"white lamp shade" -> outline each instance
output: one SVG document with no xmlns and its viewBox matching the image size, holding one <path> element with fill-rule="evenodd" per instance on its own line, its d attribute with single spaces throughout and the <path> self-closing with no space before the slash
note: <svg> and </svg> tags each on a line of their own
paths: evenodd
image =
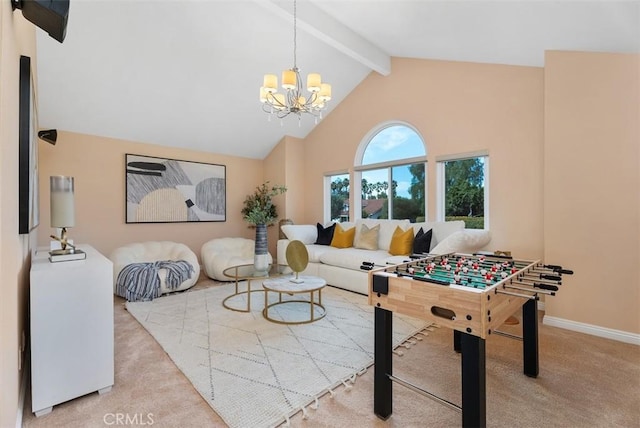
<svg viewBox="0 0 640 428">
<path fill-rule="evenodd" d="M 266 74 L 265 76 L 264 74 L 263 85 L 264 91 L 268 93 L 275 93 L 277 90 L 277 76 L 273 74 Z"/>
<path fill-rule="evenodd" d="M 50 218 L 51 227 L 57 228 L 72 227 L 75 225 L 74 182 L 74 178 L 67 176 L 50 176 Z"/>
<path fill-rule="evenodd" d="M 293 70 L 286 70 L 282 72 L 282 86 L 284 89 L 288 89 L 288 90 L 296 88 L 297 83 L 296 74 Z"/>
<path fill-rule="evenodd" d="M 321 88 L 319 92 L 319 98 L 321 102 L 326 102 L 330 100 L 331 100 L 331 85 L 326 83 L 321 83 Z"/>
<path fill-rule="evenodd" d="M 310 92 L 314 93 L 320 91 L 321 87 L 321 75 L 317 73 L 310 73 L 307 77 L 307 90 Z"/>
</svg>

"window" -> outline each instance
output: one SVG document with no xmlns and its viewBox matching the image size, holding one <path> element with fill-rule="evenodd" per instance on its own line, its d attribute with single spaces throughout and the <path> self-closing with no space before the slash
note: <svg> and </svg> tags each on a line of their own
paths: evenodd
<svg viewBox="0 0 640 428">
<path fill-rule="evenodd" d="M 348 172 L 343 174 L 329 175 L 325 177 L 325 187 L 329 197 L 324 199 L 330 201 L 329 207 L 329 215 L 324 216 L 334 222 L 344 222 L 349 221 L 349 191 L 350 185 Z"/>
<path fill-rule="evenodd" d="M 478 153 L 439 157 L 437 161 L 439 190 L 438 195 L 438 219 L 447 221 L 456 220 L 464 220 L 466 228 L 473 229 L 488 229 L 488 153 Z"/>
<path fill-rule="evenodd" d="M 354 182 L 360 197 L 355 200 L 356 216 L 361 218 L 400 219 L 408 218 L 412 221 L 424 221 L 426 209 L 426 189 L 425 185 L 426 151 L 424 142 L 416 130 L 409 125 L 395 122 L 375 129 L 362 142 L 356 155 Z"/>
</svg>

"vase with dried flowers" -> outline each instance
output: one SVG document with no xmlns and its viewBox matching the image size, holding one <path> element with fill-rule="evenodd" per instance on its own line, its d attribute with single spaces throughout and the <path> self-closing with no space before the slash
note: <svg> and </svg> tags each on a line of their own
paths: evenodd
<svg viewBox="0 0 640 428">
<path fill-rule="evenodd" d="M 265 275 L 269 268 L 268 257 L 267 232 L 267 226 L 273 225 L 278 216 L 276 207 L 273 203 L 273 197 L 284 193 L 288 190 L 282 185 L 270 185 L 268 181 L 255 188 L 254 192 L 245 198 L 244 205 L 242 212 L 244 220 L 250 223 L 250 227 L 255 227 L 256 233 L 254 259 L 254 267 L 258 276 Z"/>
</svg>

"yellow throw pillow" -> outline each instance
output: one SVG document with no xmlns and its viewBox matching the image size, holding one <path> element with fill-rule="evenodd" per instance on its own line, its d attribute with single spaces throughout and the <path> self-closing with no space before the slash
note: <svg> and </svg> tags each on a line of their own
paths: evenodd
<svg viewBox="0 0 640 428">
<path fill-rule="evenodd" d="M 390 245 L 389 253 L 395 256 L 398 255 L 410 255 L 412 251 L 413 245 L 414 236 L 412 227 L 408 227 L 407 231 L 403 231 L 398 225 L 393 234 Z"/>
<path fill-rule="evenodd" d="M 360 233 L 354 240 L 354 247 L 357 248 L 371 250 L 378 250 L 378 237 L 380 228 L 379 224 L 369 229 L 366 224 L 362 224 L 361 228 Z"/>
<path fill-rule="evenodd" d="M 355 226 L 345 231 L 340 224 L 336 224 L 333 237 L 331 242 L 331 246 L 338 248 L 348 248 L 353 246 L 353 242 L 355 234 Z"/>
</svg>

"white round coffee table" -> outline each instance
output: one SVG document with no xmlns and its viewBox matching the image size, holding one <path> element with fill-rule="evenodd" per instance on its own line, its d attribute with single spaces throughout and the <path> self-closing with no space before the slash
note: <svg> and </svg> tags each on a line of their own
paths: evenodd
<svg viewBox="0 0 640 428">
<path fill-rule="evenodd" d="M 326 281 L 321 278 L 313 276 L 298 276 L 302 282 L 293 282 L 294 276 L 284 276 L 263 281 L 263 286 L 265 293 L 265 305 L 263 311 L 263 316 L 269 321 L 282 324 L 304 324 L 313 322 L 322 319 L 326 314 L 326 310 L 322 303 L 322 290 L 326 285 Z M 290 305 L 293 304 L 305 304 L 309 305 L 310 310 L 308 319 L 298 321 L 282 319 L 275 319 L 269 316 L 269 309 L 275 307 L 282 305 Z M 309 293 L 309 300 L 299 299 L 295 298 L 291 299 L 283 299 L 283 294 L 292 295 L 303 294 Z M 269 292 L 275 292 L 279 294 L 278 301 L 269 304 Z M 318 297 L 316 302 L 315 297 L 316 291 Z"/>
</svg>

